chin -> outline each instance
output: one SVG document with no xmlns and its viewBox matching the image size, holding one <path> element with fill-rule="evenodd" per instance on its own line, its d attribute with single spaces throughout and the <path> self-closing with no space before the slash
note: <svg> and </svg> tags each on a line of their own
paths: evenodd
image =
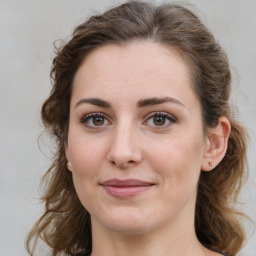
<svg viewBox="0 0 256 256">
<path fill-rule="evenodd" d="M 121 234 L 130 235 L 143 234 L 150 230 L 149 225 L 147 225 L 140 223 L 135 223 L 131 221 L 129 223 L 128 221 L 125 223 L 114 223 L 114 224 L 109 226 L 109 228 L 113 231 Z"/>
<path fill-rule="evenodd" d="M 105 226 L 105 228 L 107 228 L 113 231 L 124 234 L 140 234 L 145 233 L 149 230 L 152 225 L 152 220 L 139 212 L 136 214 L 133 212 L 129 212 L 127 209 L 125 214 L 116 212 L 115 214 L 111 214 L 107 216 L 106 215 L 100 220 L 101 224 Z M 93 225 L 93 220 L 92 223 Z"/>
</svg>

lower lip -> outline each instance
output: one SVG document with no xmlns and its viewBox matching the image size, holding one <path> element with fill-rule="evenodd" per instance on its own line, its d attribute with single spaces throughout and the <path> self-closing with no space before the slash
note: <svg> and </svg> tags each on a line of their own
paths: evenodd
<svg viewBox="0 0 256 256">
<path fill-rule="evenodd" d="M 124 187 L 110 186 L 104 186 L 103 184 L 103 187 L 109 195 L 114 196 L 112 197 L 123 198 L 127 198 L 134 197 L 148 190 L 153 187 L 153 185 L 135 186 Z"/>
</svg>

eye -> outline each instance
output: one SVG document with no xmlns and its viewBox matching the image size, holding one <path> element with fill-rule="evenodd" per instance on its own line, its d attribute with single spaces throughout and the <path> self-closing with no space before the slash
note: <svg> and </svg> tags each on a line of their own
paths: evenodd
<svg viewBox="0 0 256 256">
<path fill-rule="evenodd" d="M 82 123 L 86 126 L 90 128 L 98 128 L 106 125 L 110 125 L 111 123 L 103 113 L 91 113 L 82 117 L 81 122 Z"/>
<path fill-rule="evenodd" d="M 169 114 L 165 112 L 153 112 L 155 113 L 151 113 L 149 117 L 147 119 L 143 124 L 160 129 L 169 127 L 171 124 L 176 122 L 177 121 L 176 118 Z"/>
</svg>

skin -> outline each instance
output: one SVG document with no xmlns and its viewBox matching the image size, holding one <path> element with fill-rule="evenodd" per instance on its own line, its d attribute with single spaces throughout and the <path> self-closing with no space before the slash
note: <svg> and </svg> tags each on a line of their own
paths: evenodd
<svg viewBox="0 0 256 256">
<path fill-rule="evenodd" d="M 157 255 L 187 256 L 220 255 L 203 247 L 196 238 L 194 227 L 194 215 L 198 181 L 201 170 L 209 171 L 220 162 L 225 154 L 230 127 L 228 120 L 221 116 L 218 126 L 204 134 L 199 101 L 193 90 L 187 66 L 174 50 L 153 42 L 132 42 L 125 46 L 109 45 L 97 49 L 88 55 L 75 75 L 70 107 L 70 120 L 66 155 L 77 193 L 81 202 L 91 215 L 93 243 L 92 256 Z M 101 184 L 105 181 L 113 178 L 122 180 L 127 179 L 139 179 L 153 184 L 150 189 L 133 197 L 117 198 L 108 194 Z M 142 100 L 156 98 L 165 99 L 171 97 L 169 101 L 156 104 L 139 104 Z M 209 161 L 213 163 L 213 167 L 209 167 Z M 102 100 L 96 102 L 95 98 Z"/>
</svg>

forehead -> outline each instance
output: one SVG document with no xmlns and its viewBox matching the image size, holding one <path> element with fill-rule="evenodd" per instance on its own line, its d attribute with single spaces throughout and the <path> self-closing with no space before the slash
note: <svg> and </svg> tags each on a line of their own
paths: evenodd
<svg viewBox="0 0 256 256">
<path fill-rule="evenodd" d="M 145 72 L 149 71 L 153 75 L 150 71 L 154 70 L 154 74 L 158 74 L 161 69 L 163 71 L 162 74 L 168 69 L 174 71 L 179 69 L 189 73 L 189 69 L 181 57 L 181 55 L 178 50 L 164 45 L 159 43 L 148 41 L 135 41 L 123 45 L 115 44 L 111 44 L 105 45 L 95 49 L 86 56 L 79 69 L 77 73 L 82 69 L 86 69 L 94 72 L 100 72 L 101 74 L 105 71 L 108 73 L 114 69 L 119 71 L 124 71 L 125 74 L 129 75 L 129 72 Z M 142 62 L 144 64 L 141 66 Z M 166 67 L 163 69 L 164 65 Z"/>
<path fill-rule="evenodd" d="M 79 94 L 87 94 L 84 96 L 99 96 L 94 94 L 100 94 L 106 97 L 113 92 L 117 98 L 123 95 L 127 97 L 143 96 L 145 97 L 160 96 L 175 96 L 180 97 L 184 94 L 195 97 L 192 87 L 189 70 L 186 64 L 177 51 L 158 43 L 147 41 L 136 41 L 125 45 L 116 45 L 112 44 L 103 46 L 92 51 L 84 60 L 75 76 L 73 92 L 76 98 Z"/>
</svg>

